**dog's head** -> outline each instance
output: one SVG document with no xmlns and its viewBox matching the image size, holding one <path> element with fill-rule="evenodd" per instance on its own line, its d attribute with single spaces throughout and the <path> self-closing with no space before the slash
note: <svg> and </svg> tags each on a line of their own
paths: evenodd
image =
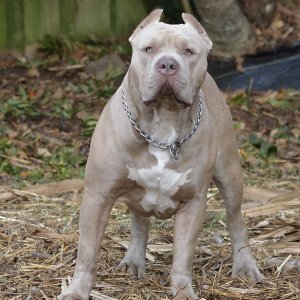
<svg viewBox="0 0 300 300">
<path fill-rule="evenodd" d="M 186 107 L 191 105 L 195 96 L 195 93 L 202 84 L 204 80 L 207 68 L 207 57 L 208 53 L 212 47 L 212 43 L 203 27 L 192 15 L 184 13 L 182 15 L 185 24 L 173 25 L 167 24 L 159 21 L 162 13 L 162 9 L 157 9 L 148 15 L 139 25 L 129 39 L 132 45 L 133 50 L 130 71 L 135 78 L 134 82 L 138 84 L 137 88 L 144 103 L 149 104 L 164 98 L 174 97 L 178 103 L 184 104 L 181 107 Z"/>
</svg>

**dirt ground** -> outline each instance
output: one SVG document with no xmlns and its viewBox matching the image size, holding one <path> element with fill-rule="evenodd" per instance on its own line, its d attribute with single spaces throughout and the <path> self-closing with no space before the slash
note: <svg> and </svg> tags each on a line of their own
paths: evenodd
<svg viewBox="0 0 300 300">
<path fill-rule="evenodd" d="M 299 214 L 300 194 L 299 189 L 291 192 L 281 192 L 277 185 L 277 191 L 250 187 L 246 188 L 244 210 L 249 231 L 251 247 L 260 268 L 265 277 L 262 283 L 254 284 L 246 279 L 230 277 L 232 262 L 229 239 L 225 226 L 225 211 L 217 191 L 214 187 L 209 191 L 207 221 L 198 239 L 194 265 L 194 283 L 196 291 L 204 299 L 299 299 L 299 229 L 300 225 Z M 0 249 L 1 253 L 0 276 L 1 284 L 0 295 L 1 299 L 54 299 L 71 278 L 74 267 L 77 249 L 79 208 L 82 197 L 82 181 L 64 182 L 67 188 L 74 191 L 53 197 L 42 195 L 54 193 L 58 187 L 48 185 L 45 191 L 14 191 L 10 200 L 1 200 L 0 231 L 1 236 Z M 130 238 L 130 218 L 128 209 L 122 204 L 118 204 L 112 211 L 111 218 L 99 255 L 96 283 L 91 295 L 92 299 L 172 299 L 168 293 L 170 271 L 172 259 L 172 234 L 173 220 L 162 221 L 153 219 L 147 253 L 147 271 L 144 279 L 138 280 L 120 272 L 115 268 L 124 255 Z"/>
</svg>

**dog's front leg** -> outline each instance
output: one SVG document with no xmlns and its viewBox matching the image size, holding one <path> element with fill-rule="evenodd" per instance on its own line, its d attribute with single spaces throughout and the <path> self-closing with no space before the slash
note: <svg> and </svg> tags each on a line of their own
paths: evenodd
<svg viewBox="0 0 300 300">
<path fill-rule="evenodd" d="M 233 266 L 232 277 L 240 276 L 243 277 L 248 277 L 256 282 L 260 282 L 263 278 L 256 263 L 251 251 L 248 239 L 247 230 L 242 215 L 241 210 L 243 187 L 242 177 L 239 164 L 237 162 L 233 162 L 228 166 L 223 168 L 222 170 L 226 170 L 226 175 L 220 172 L 215 176 L 214 181 L 222 194 L 227 212 L 227 227 L 229 232 L 233 255 Z"/>
<path fill-rule="evenodd" d="M 192 283 L 192 272 L 193 262 L 197 238 L 199 232 L 203 224 L 205 216 L 206 206 L 206 193 L 202 193 L 202 195 L 188 202 L 184 207 L 175 213 L 174 236 L 174 243 L 173 264 L 171 272 L 171 290 L 176 300 L 198 299 L 193 290 Z"/>
<path fill-rule="evenodd" d="M 145 271 L 145 259 L 147 243 L 148 239 L 149 231 L 150 217 L 144 217 L 140 216 L 131 210 L 131 240 L 126 254 L 123 260 L 120 262 L 119 267 L 121 270 L 126 271 L 132 275 L 138 278 L 142 277 Z"/>
<path fill-rule="evenodd" d="M 102 241 L 111 211 L 114 202 L 109 199 L 105 199 L 96 191 L 90 191 L 86 187 L 80 215 L 80 232 L 78 253 L 76 263 L 74 275 L 71 283 L 69 287 L 65 289 L 59 297 L 59 300 L 87 300 L 91 291 L 96 271 L 98 253 L 101 241 Z"/>
</svg>

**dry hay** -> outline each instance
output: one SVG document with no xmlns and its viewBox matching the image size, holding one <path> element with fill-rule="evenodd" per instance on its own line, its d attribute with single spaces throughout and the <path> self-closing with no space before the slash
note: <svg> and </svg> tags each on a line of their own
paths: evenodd
<svg viewBox="0 0 300 300">
<path fill-rule="evenodd" d="M 290 193 L 252 187 L 246 188 L 244 212 L 249 230 L 251 246 L 265 279 L 263 283 L 253 284 L 245 279 L 230 277 L 232 262 L 229 239 L 224 222 L 224 208 L 215 189 L 210 190 L 208 205 L 208 216 L 206 224 L 198 240 L 194 268 L 194 279 L 195 289 L 202 298 L 207 300 L 218 299 L 299 299 L 300 237 L 300 190 L 296 188 Z M 82 181 L 68 181 L 55 185 L 30 188 L 24 191 L 8 191 L 3 189 L 0 194 L 0 299 L 56 299 L 62 287 L 67 284 L 74 269 L 77 248 L 79 207 L 80 209 Z M 130 218 L 127 208 L 122 204 L 117 204 L 113 211 L 99 255 L 96 283 L 91 295 L 92 299 L 172 299 L 168 293 L 169 276 L 172 260 L 172 220 L 161 221 L 153 219 L 147 254 L 147 271 L 143 280 L 137 280 L 117 271 L 115 267 L 122 258 L 128 244 L 130 228 Z M 54 197 L 53 192 L 65 192 L 58 197 Z M 251 214 L 252 218 L 246 216 Z"/>
</svg>

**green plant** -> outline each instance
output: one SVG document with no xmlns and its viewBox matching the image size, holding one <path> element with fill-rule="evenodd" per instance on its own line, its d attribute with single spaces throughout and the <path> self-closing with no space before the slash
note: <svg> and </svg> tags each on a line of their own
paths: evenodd
<svg viewBox="0 0 300 300">
<path fill-rule="evenodd" d="M 61 58 L 67 54 L 69 54 L 72 48 L 72 44 L 69 40 L 62 36 L 54 36 L 46 34 L 44 37 L 40 42 L 40 49 L 47 54 L 53 55 L 53 54 L 57 55 Z"/>
<path fill-rule="evenodd" d="M 53 104 L 52 110 L 50 114 L 52 117 L 56 117 L 60 118 L 62 117 L 67 119 L 71 119 L 74 115 L 75 111 L 73 107 L 73 102 L 68 99 L 60 99 L 58 102 Z"/>
<path fill-rule="evenodd" d="M 228 101 L 229 105 L 236 106 L 248 106 L 249 102 L 249 96 L 247 94 L 243 93 L 241 93 L 234 97 L 229 99 Z"/>
<path fill-rule="evenodd" d="M 18 95 L 15 95 L 3 102 L 0 102 L 0 112 L 3 116 L 8 117 L 10 116 L 15 117 L 21 117 L 19 116 L 28 117 L 33 117 L 37 116 L 41 113 L 38 109 L 36 100 L 29 97 L 25 89 L 21 86 L 20 86 L 18 91 Z"/>
<path fill-rule="evenodd" d="M 270 98 L 267 100 L 267 104 L 268 103 L 272 106 L 276 108 L 283 109 L 291 109 L 292 107 L 292 103 L 290 101 L 281 99 L 274 98 Z"/>
<path fill-rule="evenodd" d="M 275 145 L 267 141 L 261 137 L 257 135 L 253 134 L 252 133 L 249 137 L 249 143 L 256 147 L 260 149 L 259 154 L 260 157 L 263 158 L 268 158 L 271 154 L 275 154 L 277 153 L 277 149 Z"/>
<path fill-rule="evenodd" d="M 216 228 L 220 226 L 220 222 L 225 223 L 226 221 L 226 213 L 224 212 L 220 212 L 222 213 L 215 213 L 205 224 L 205 228 L 212 229 Z"/>
<path fill-rule="evenodd" d="M 97 120 L 95 119 L 88 119 L 84 121 L 84 127 L 82 131 L 82 135 L 87 137 L 91 137 L 95 128 L 96 124 L 97 124 Z"/>
<path fill-rule="evenodd" d="M 50 158 L 49 157 L 48 163 L 51 167 L 55 169 L 58 176 L 58 177 L 63 178 L 70 178 L 72 174 L 73 169 L 79 168 L 81 166 L 85 164 L 86 160 L 87 159 L 80 154 L 81 153 L 76 152 L 74 148 L 70 146 L 64 146 L 66 147 L 58 148 L 54 149 L 54 150 Z"/>
</svg>

